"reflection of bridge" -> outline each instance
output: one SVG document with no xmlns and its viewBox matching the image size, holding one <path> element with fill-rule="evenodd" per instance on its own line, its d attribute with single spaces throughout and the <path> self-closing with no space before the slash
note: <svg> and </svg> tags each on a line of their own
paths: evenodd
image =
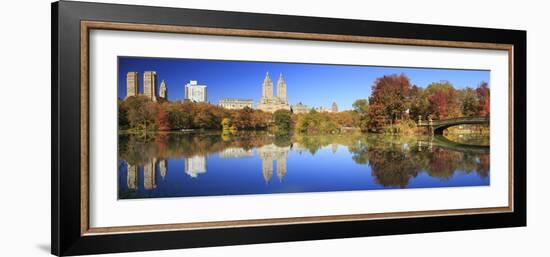
<svg viewBox="0 0 550 257">
<path fill-rule="evenodd" d="M 490 120 L 489 117 L 462 117 L 458 118 L 455 118 L 436 120 L 429 119 L 428 121 L 422 121 L 420 118 L 418 121 L 417 126 L 421 127 L 425 127 L 429 128 L 430 132 L 437 135 L 442 135 L 444 130 L 450 127 L 459 125 L 474 124 L 489 124 Z"/>
<path fill-rule="evenodd" d="M 418 140 L 418 147 L 419 151 L 422 151 L 422 147 L 427 147 L 430 151 L 433 146 L 443 147 L 444 148 L 455 151 L 462 152 L 480 154 L 490 154 L 490 147 L 486 146 L 470 145 L 453 142 L 441 135 L 435 135 L 437 136 L 431 137 L 427 140 Z"/>
</svg>

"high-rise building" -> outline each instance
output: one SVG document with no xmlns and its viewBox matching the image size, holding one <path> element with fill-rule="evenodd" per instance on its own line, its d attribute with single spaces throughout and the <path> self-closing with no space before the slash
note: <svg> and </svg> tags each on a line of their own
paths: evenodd
<svg viewBox="0 0 550 257">
<path fill-rule="evenodd" d="M 262 84 L 262 99 L 269 99 L 273 98 L 273 83 L 269 75 L 269 72 L 266 72 L 266 75 Z"/>
<path fill-rule="evenodd" d="M 156 83 L 157 75 L 155 71 L 145 71 L 144 74 L 143 82 L 144 88 L 144 95 L 151 99 L 151 101 L 155 102 L 157 101 L 156 96 Z"/>
<path fill-rule="evenodd" d="M 137 96 L 139 93 L 138 74 L 138 72 L 128 72 L 127 75 L 126 79 L 127 85 L 127 90 L 125 99 L 132 96 Z"/>
<path fill-rule="evenodd" d="M 185 99 L 190 101 L 197 102 L 207 102 L 207 86 L 205 85 L 199 85 L 196 80 L 192 80 L 187 84 L 185 86 Z"/>
<path fill-rule="evenodd" d="M 288 104 L 287 92 L 286 87 L 286 83 L 283 77 L 282 73 L 281 73 L 278 80 L 277 85 L 277 96 L 279 99 L 281 103 L 286 103 Z"/>
<path fill-rule="evenodd" d="M 277 96 L 273 96 L 273 83 L 270 77 L 268 71 L 262 84 L 262 96 L 258 105 L 258 109 L 268 112 L 274 112 L 278 110 L 290 110 L 290 107 L 288 103 L 287 93 L 286 86 L 286 82 L 285 82 L 282 74 L 281 73 L 277 85 Z"/>
<path fill-rule="evenodd" d="M 162 81 L 159 88 L 159 98 L 164 98 L 162 99 L 167 100 L 167 96 L 168 92 L 167 93 L 167 88 L 166 84 L 164 80 L 162 80 Z"/>
</svg>

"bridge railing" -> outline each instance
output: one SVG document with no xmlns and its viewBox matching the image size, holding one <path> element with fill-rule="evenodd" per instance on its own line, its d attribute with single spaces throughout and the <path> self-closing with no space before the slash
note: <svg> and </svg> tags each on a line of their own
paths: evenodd
<svg viewBox="0 0 550 257">
<path fill-rule="evenodd" d="M 417 123 L 418 126 L 437 126 L 447 124 L 458 124 L 462 123 L 479 122 L 486 122 L 490 121 L 488 116 L 485 117 L 477 116 L 475 117 L 462 117 L 445 119 L 433 120 L 421 120 L 419 119 Z"/>
</svg>

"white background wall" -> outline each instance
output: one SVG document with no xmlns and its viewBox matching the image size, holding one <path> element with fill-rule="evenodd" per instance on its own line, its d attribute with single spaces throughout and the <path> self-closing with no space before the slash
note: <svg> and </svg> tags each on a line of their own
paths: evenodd
<svg viewBox="0 0 550 257">
<path fill-rule="evenodd" d="M 252 12 L 331 17 L 500 28 L 528 30 L 528 228 L 518 228 L 438 233 L 284 243 L 221 247 L 123 254 L 118 256 L 209 256 L 368 256 L 404 256 L 493 256 L 498 254 L 528 256 L 548 256 L 548 230 L 550 226 L 550 185 L 550 170 L 547 166 L 549 137 L 546 125 L 550 84 L 544 76 L 548 74 L 550 54 L 550 31 L 547 26 L 550 21 L 545 1 L 480 1 L 464 0 L 451 2 L 434 0 L 428 1 L 387 0 L 370 2 L 345 0 L 331 1 L 298 1 L 294 0 L 254 1 L 237 0 L 225 1 L 213 1 L 199 0 L 187 1 L 105 0 L 113 2 Z M 1 256 L 45 256 L 49 253 L 50 231 L 50 47 L 50 0 L 36 0 L 31 1 L 10 1 L 3 4 L 0 19 L 2 35 L 0 41 L 1 88 L 0 99 L 0 195 L 1 203 L 0 220 Z"/>
</svg>

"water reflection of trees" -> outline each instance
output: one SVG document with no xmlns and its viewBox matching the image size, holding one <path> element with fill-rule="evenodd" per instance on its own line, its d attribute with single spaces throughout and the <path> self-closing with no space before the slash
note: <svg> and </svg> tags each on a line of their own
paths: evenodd
<svg viewBox="0 0 550 257">
<path fill-rule="evenodd" d="M 451 150 L 440 144 L 432 144 L 430 140 L 402 137 L 374 136 L 358 133 L 310 136 L 300 135 L 272 135 L 265 132 L 242 132 L 227 134 L 221 134 L 217 132 L 203 132 L 199 133 L 177 133 L 155 134 L 146 138 L 132 135 L 119 135 L 119 159 L 126 161 L 129 168 L 136 165 L 145 166 L 153 160 L 162 160 L 180 158 L 185 160 L 186 171 L 190 176 L 195 177 L 200 173 L 206 172 L 206 156 L 216 153 L 222 158 L 243 158 L 252 156 L 252 149 L 257 149 L 259 156 L 262 160 L 262 174 L 267 183 L 272 176 L 273 172 L 272 162 L 277 163 L 276 173 L 281 181 L 286 173 L 288 151 L 306 152 L 314 156 L 321 148 L 330 147 L 335 154 L 338 145 L 345 146 L 350 153 L 354 163 L 370 166 L 371 174 L 377 183 L 385 187 L 393 187 L 406 188 L 412 179 L 423 173 L 435 178 L 446 180 L 451 179 L 456 172 L 470 173 L 475 172 L 482 178 L 488 177 L 490 171 L 489 154 L 485 153 Z M 133 176 L 129 180 L 129 188 L 134 187 Z M 155 182 L 151 182 L 149 187 L 154 187 Z"/>
<path fill-rule="evenodd" d="M 262 132 L 238 133 L 231 135 L 225 135 L 215 132 L 207 132 L 203 133 L 162 133 L 150 135 L 146 138 L 131 134 L 125 134 L 119 135 L 119 159 L 124 160 L 130 164 L 134 164 L 143 165 L 152 158 L 162 159 L 185 158 L 189 158 L 195 156 L 205 156 L 222 151 L 228 148 L 241 148 L 247 150 L 259 147 L 273 142 L 274 137 Z"/>
<path fill-rule="evenodd" d="M 457 172 L 471 173 L 476 172 L 482 178 L 489 177 L 489 154 L 480 154 L 467 152 L 455 151 L 450 150 L 440 145 L 436 146 L 431 143 L 423 143 L 414 139 L 373 137 L 367 140 L 366 147 L 358 151 L 351 151 L 355 154 L 353 157 L 356 162 L 361 163 L 368 162 L 372 170 L 372 174 L 378 183 L 387 187 L 398 187 L 403 188 L 407 187 L 411 179 L 417 176 L 422 172 L 426 172 L 431 177 L 449 180 Z"/>
</svg>

